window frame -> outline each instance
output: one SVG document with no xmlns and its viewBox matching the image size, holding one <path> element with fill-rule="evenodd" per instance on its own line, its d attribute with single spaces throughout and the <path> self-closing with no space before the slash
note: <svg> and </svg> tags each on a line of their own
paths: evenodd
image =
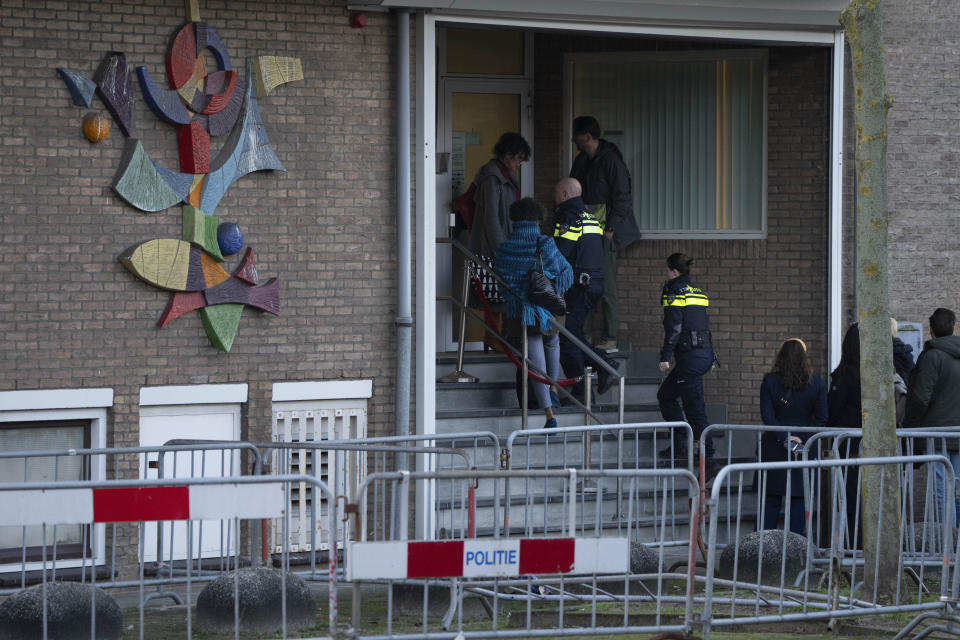
<svg viewBox="0 0 960 640">
<path fill-rule="evenodd" d="M 666 62 L 699 60 L 744 59 L 754 58 L 763 61 L 762 95 L 762 139 L 760 163 L 762 167 L 760 228 L 753 230 L 745 229 L 685 230 L 681 229 L 659 230 L 640 229 L 644 239 L 655 240 L 708 240 L 731 239 L 766 240 L 768 233 L 768 179 L 769 157 L 768 149 L 769 103 L 769 50 L 764 47 L 749 47 L 744 48 L 673 51 L 595 52 L 565 53 L 563 64 L 563 102 L 564 118 L 563 141 L 572 140 L 572 119 L 579 114 L 573 114 L 574 96 L 574 68 L 577 63 L 590 62 L 602 62 L 614 59 L 618 61 L 645 61 L 658 60 Z M 563 156 L 561 166 L 571 166 L 575 155 L 575 146 L 563 142 Z M 631 174 L 631 179 L 635 185 L 637 179 Z"/>
<path fill-rule="evenodd" d="M 40 426 L 71 421 L 82 421 L 89 424 L 89 436 L 84 438 L 87 448 L 106 449 L 107 411 L 113 404 L 113 389 L 108 388 L 92 389 L 62 389 L 10 391 L 0 392 L 0 428 L 12 428 L 16 426 Z M 83 566 L 101 566 L 105 564 L 105 524 L 87 525 L 87 532 L 88 549 L 84 558 L 82 544 L 70 545 L 80 550 L 78 555 L 64 558 L 64 554 L 72 550 L 61 551 L 61 545 L 57 545 L 57 570 L 76 568 Z M 42 554 L 33 560 L 29 547 L 27 561 L 23 563 L 22 548 L 17 547 L 13 558 L 6 548 L 0 556 L 0 574 L 24 571 L 28 572 L 43 570 Z M 87 468 L 88 480 L 102 480 L 106 478 L 106 456 L 95 456 Z M 46 563 L 48 571 L 52 560 L 52 547 Z"/>
<path fill-rule="evenodd" d="M 41 429 L 49 427 L 83 427 L 82 449 L 90 449 L 92 427 L 91 420 L 81 419 L 65 419 L 63 420 L 45 420 L 14 422 L 0 422 L 0 433 L 7 430 L 18 429 Z M 90 523 L 78 525 L 82 528 L 81 539 L 86 539 L 86 550 L 83 543 L 56 543 L 56 560 L 80 559 L 84 557 L 92 557 L 93 548 L 91 546 Z M 0 547 L 0 566 L 11 563 L 20 562 L 24 557 L 24 549 L 20 547 Z M 26 561 L 41 561 L 43 557 L 43 550 L 40 545 L 26 547 L 25 554 Z M 90 459 L 86 458 L 79 481 L 85 481 L 90 479 Z M 54 559 L 50 548 L 48 561 Z"/>
</svg>

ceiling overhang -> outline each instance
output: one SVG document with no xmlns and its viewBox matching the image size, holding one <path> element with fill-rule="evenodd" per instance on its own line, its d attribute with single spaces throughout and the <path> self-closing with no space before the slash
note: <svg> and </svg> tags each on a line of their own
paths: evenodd
<svg viewBox="0 0 960 640">
<path fill-rule="evenodd" d="M 662 0 L 350 0 L 351 7 L 407 8 L 432 11 L 438 18 L 446 16 L 497 18 L 606 24 L 630 23 L 657 26 L 690 26 L 732 29 L 781 29 L 832 32 L 839 30 L 839 14 L 850 0 L 804 0 L 800 2 L 788 2 L 783 0 L 677 0 L 670 2 Z"/>
</svg>

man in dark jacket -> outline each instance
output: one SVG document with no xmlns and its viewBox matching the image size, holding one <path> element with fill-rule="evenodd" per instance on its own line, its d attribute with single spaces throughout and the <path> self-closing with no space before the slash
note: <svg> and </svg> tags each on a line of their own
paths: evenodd
<svg viewBox="0 0 960 640">
<path fill-rule="evenodd" d="M 625 248 L 641 237 L 634 215 L 632 204 L 632 188 L 630 176 L 619 149 L 614 144 L 600 138 L 601 130 L 597 120 L 589 115 L 573 119 L 573 140 L 580 152 L 574 160 L 570 173 L 581 184 L 583 200 L 590 207 L 595 218 L 604 226 L 604 260 L 605 290 L 600 303 L 604 313 L 604 335 L 600 347 L 609 351 L 617 350 L 617 322 L 616 259 L 617 251 Z"/>
<path fill-rule="evenodd" d="M 574 273 L 574 284 L 565 294 L 567 309 L 564 325 L 575 337 L 589 346 L 584 334 L 584 325 L 586 318 L 604 292 L 605 279 L 602 241 L 603 231 L 599 223 L 587 210 L 581 196 L 581 187 L 578 181 L 572 178 L 563 178 L 554 187 L 555 217 L 554 239 L 560 252 L 570 264 Z M 583 352 L 565 336 L 560 337 L 560 361 L 566 376 L 573 379 L 584 374 L 585 358 Z M 597 394 L 605 393 L 615 378 L 594 360 L 588 361 L 598 372 Z M 616 370 L 618 364 L 608 357 L 604 351 L 594 347 L 592 352 Z M 571 391 L 578 400 L 583 401 L 583 383 L 576 383 Z"/>
<path fill-rule="evenodd" d="M 910 377 L 904 421 L 904 427 L 935 427 L 960 425 L 960 346 L 960 336 L 953 335 L 956 319 L 954 312 L 944 308 L 937 308 L 929 319 L 932 338 L 926 342 Z M 935 469 L 937 478 L 936 487 L 938 510 L 942 515 L 944 503 L 943 471 L 937 465 Z M 949 455 L 955 473 L 960 477 L 960 454 L 955 450 L 950 450 Z M 954 501 L 954 524 L 960 520 L 960 503 Z M 948 446 L 957 441 L 948 439 Z M 953 492 L 945 492 L 952 496 Z"/>
</svg>

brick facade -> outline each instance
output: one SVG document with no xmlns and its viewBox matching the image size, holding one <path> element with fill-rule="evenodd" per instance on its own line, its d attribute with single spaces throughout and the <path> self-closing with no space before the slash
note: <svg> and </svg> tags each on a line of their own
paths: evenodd
<svg viewBox="0 0 960 640">
<path fill-rule="evenodd" d="M 368 419 L 371 434 L 392 434 L 395 366 L 395 94 L 393 16 L 371 11 L 366 29 L 350 29 L 346 0 L 251 2 L 200 1 L 200 16 L 219 32 L 237 69 L 247 56 L 272 55 L 301 57 L 305 79 L 276 89 L 259 103 L 268 134 L 287 173 L 264 172 L 247 175 L 230 188 L 215 214 L 240 224 L 263 277 L 280 277 L 283 304 L 279 318 L 246 309 L 230 355 L 210 347 L 197 312 L 188 314 L 161 330 L 154 327 L 168 295 L 135 279 L 115 259 L 123 249 L 148 239 L 181 235 L 179 208 L 145 215 L 122 202 L 110 187 L 125 141 L 115 125 L 107 142 L 91 146 L 79 131 L 84 109 L 75 107 L 54 68 L 71 67 L 91 76 L 108 50 L 125 51 L 130 66 L 146 65 L 155 78 L 162 77 L 169 38 L 185 20 L 182 1 L 75 3 L 64 0 L 5 0 L 0 7 L 0 109 L 5 134 L 0 140 L 0 354 L 0 390 L 111 387 L 116 395 L 108 417 L 108 446 L 137 445 L 141 386 L 248 382 L 242 437 L 269 440 L 271 386 L 273 382 L 367 378 L 374 381 Z M 808 342 L 815 371 L 827 375 L 830 51 L 822 47 L 769 47 L 768 158 L 768 237 L 764 240 L 640 241 L 620 261 L 621 337 L 638 349 L 655 349 L 661 333 L 658 299 L 666 255 L 679 249 L 696 258 L 695 281 L 707 291 L 722 370 L 707 378 L 708 401 L 728 403 L 731 422 L 758 422 L 757 390 L 782 338 L 801 335 Z M 892 312 L 899 318 L 923 321 L 935 306 L 957 307 L 958 288 L 950 268 L 958 256 L 953 220 L 958 211 L 957 144 L 957 33 L 960 20 L 951 0 L 912 0 L 886 5 L 888 86 L 895 103 L 889 117 L 890 279 Z M 577 51 L 737 46 L 726 43 L 700 43 L 537 33 L 535 39 L 536 195 L 546 202 L 553 182 L 562 174 L 562 54 Z M 164 167 L 177 167 L 176 131 L 148 111 L 135 84 L 134 135 Z M 851 90 L 846 89 L 844 319 L 853 319 Z M 90 110 L 106 112 L 98 98 Z"/>
<path fill-rule="evenodd" d="M 115 259 L 127 247 L 152 238 L 181 236 L 179 206 L 151 215 L 128 206 L 109 188 L 125 142 L 115 124 L 107 141 L 94 146 L 81 135 L 80 120 L 87 110 L 74 106 L 55 67 L 71 67 L 92 76 L 107 51 L 124 51 L 131 66 L 145 65 L 156 81 L 165 80 L 164 59 L 170 37 L 185 21 L 183 2 L 123 3 L 4 1 L 0 10 L 0 34 L 6 54 L 0 68 L 0 107 L 5 134 L 0 142 L 0 211 L 4 230 L 0 244 L 0 358 L 5 363 L 0 390 L 90 387 L 113 387 L 116 399 L 109 419 L 108 445 L 138 445 L 138 394 L 141 386 L 247 382 L 250 386 L 242 437 L 269 440 L 271 384 L 284 381 L 369 378 L 374 381 L 369 413 L 370 431 L 392 434 L 395 363 L 395 216 L 393 22 L 389 14 L 371 13 L 365 30 L 351 29 L 344 1 L 336 0 L 277 2 L 200 2 L 201 18 L 217 30 L 236 68 L 257 54 L 301 57 L 305 80 L 280 86 L 258 102 L 268 135 L 287 172 L 258 172 L 242 178 L 229 189 L 215 212 L 222 221 L 237 221 L 255 252 L 260 276 L 281 279 L 281 313 L 278 318 L 246 308 L 230 355 L 210 347 L 197 312 L 189 313 L 160 330 L 155 325 L 169 295 L 134 278 Z M 135 79 L 134 131 L 152 157 L 168 168 L 177 169 L 176 131 L 147 110 Z M 97 96 L 90 110 L 107 113 Z M 213 138 L 212 156 L 224 140 Z"/>
<path fill-rule="evenodd" d="M 960 153 L 960 48 L 955 35 L 960 27 L 960 12 L 955 2 L 948 0 L 884 3 L 885 55 L 887 90 L 893 101 L 888 117 L 888 205 L 890 213 L 889 238 L 889 285 L 892 314 L 899 319 L 920 322 L 924 325 L 924 337 L 928 338 L 927 318 L 937 306 L 960 310 L 960 287 L 956 275 L 956 267 L 960 258 L 960 244 L 956 242 L 957 220 L 960 215 Z"/>
</svg>

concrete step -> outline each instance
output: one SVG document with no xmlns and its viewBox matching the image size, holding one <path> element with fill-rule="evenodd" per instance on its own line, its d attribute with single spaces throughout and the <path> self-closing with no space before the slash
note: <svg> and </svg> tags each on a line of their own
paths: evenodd
<svg viewBox="0 0 960 640">
<path fill-rule="evenodd" d="M 436 425 L 437 433 L 446 434 L 468 431 L 492 431 L 504 440 L 512 432 L 521 429 L 521 414 L 519 409 L 493 409 L 460 411 L 454 410 L 438 411 Z M 661 421 L 661 414 L 655 406 L 626 407 L 625 412 L 625 421 L 629 423 L 636 422 L 652 422 Z M 565 408 L 555 412 L 559 426 L 575 426 L 584 424 L 583 412 Z M 529 412 L 528 429 L 541 429 L 545 421 L 542 411 L 537 410 Z M 618 422 L 616 409 L 612 407 L 601 408 L 598 415 L 609 425 Z"/>
<path fill-rule="evenodd" d="M 486 353 L 474 353 L 464 353 L 464 361 L 463 368 L 464 372 L 477 377 L 480 382 L 514 382 L 516 367 L 504 354 L 496 352 Z M 648 363 L 639 364 L 632 362 L 633 355 L 628 352 L 611 353 L 609 357 L 619 363 L 619 371 L 621 375 L 638 377 L 653 378 L 658 385 L 661 375 L 654 364 L 652 371 Z M 438 381 L 448 374 L 456 369 L 457 359 L 455 354 L 438 354 L 436 361 L 436 372 Z"/>
<path fill-rule="evenodd" d="M 591 534 L 597 528 L 608 535 L 617 530 L 624 534 L 629 516 L 633 534 L 646 543 L 662 539 L 678 541 L 689 539 L 690 497 L 685 490 L 668 491 L 665 504 L 662 491 L 642 493 L 635 492 L 631 506 L 629 492 L 624 492 L 618 509 L 615 485 L 601 485 L 599 504 L 596 494 L 577 494 L 576 525 Z M 511 535 L 557 535 L 564 532 L 569 520 L 567 508 L 557 493 L 545 499 L 542 494 L 525 496 L 516 496 L 512 499 L 508 523 Z M 728 499 L 723 495 L 709 517 L 717 519 L 718 542 L 724 544 L 756 529 L 757 507 L 756 495 L 745 486 L 741 495 Z M 502 500 L 478 499 L 473 513 L 477 537 L 492 536 L 497 525 L 504 534 L 505 512 Z M 442 537 L 453 531 L 457 535 L 467 527 L 467 513 L 460 503 L 455 503 L 459 508 L 450 508 L 450 502 L 441 501 L 438 505 L 437 530 Z"/>
<path fill-rule="evenodd" d="M 512 432 L 521 429 L 521 414 L 514 397 L 514 402 L 506 407 L 468 408 L 440 410 L 436 412 L 436 433 L 447 434 L 470 431 L 492 431 L 505 442 L 506 437 Z M 662 422 L 662 417 L 658 405 L 654 403 L 626 404 L 624 421 L 628 423 Z M 578 426 L 586 423 L 582 408 L 564 407 L 554 411 L 559 426 Z M 603 424 L 616 424 L 618 420 L 617 406 L 612 404 L 602 404 L 592 409 Z M 726 423 L 726 405 L 707 403 L 706 410 L 711 423 Z M 528 429 L 541 429 L 545 421 L 542 410 L 533 410 L 528 413 Z M 724 440 L 716 440 L 718 451 Z M 752 451 L 752 444 L 748 443 L 744 446 Z M 734 452 L 739 456 L 739 449 Z"/>
<path fill-rule="evenodd" d="M 514 407 L 518 405 L 515 381 L 502 381 L 467 383 L 436 383 L 436 405 L 438 410 L 498 407 Z M 659 380 L 647 377 L 627 377 L 625 381 L 625 404 L 655 404 Z M 607 391 L 599 396 L 594 395 L 594 403 L 609 404 L 616 403 L 619 397 L 619 387 L 615 384 Z M 535 399 L 531 399 L 531 404 L 536 403 Z"/>
<path fill-rule="evenodd" d="M 577 528 L 591 536 L 598 527 L 604 535 L 625 535 L 628 516 L 632 534 L 645 542 L 664 540 L 680 541 L 689 539 L 690 511 L 687 495 L 680 495 L 664 504 L 663 500 L 650 497 L 635 499 L 629 506 L 629 496 L 624 495 L 620 504 L 619 519 L 616 493 L 606 492 L 598 504 L 595 496 L 582 496 L 577 499 L 576 516 Z M 532 502 L 511 505 L 509 520 L 509 534 L 517 536 L 561 535 L 565 532 L 570 518 L 565 505 L 559 502 Z M 756 496 L 746 493 L 740 503 L 739 516 L 724 499 L 710 517 L 719 518 L 717 529 L 717 542 L 724 544 L 756 529 L 757 511 Z M 473 511 L 477 537 L 492 536 L 498 525 L 502 536 L 505 532 L 505 513 L 502 505 L 481 504 Z M 467 527 L 467 513 L 461 509 L 454 510 L 444 509 L 437 513 L 437 532 L 440 537 L 450 537 L 450 531 L 457 535 Z"/>
</svg>

